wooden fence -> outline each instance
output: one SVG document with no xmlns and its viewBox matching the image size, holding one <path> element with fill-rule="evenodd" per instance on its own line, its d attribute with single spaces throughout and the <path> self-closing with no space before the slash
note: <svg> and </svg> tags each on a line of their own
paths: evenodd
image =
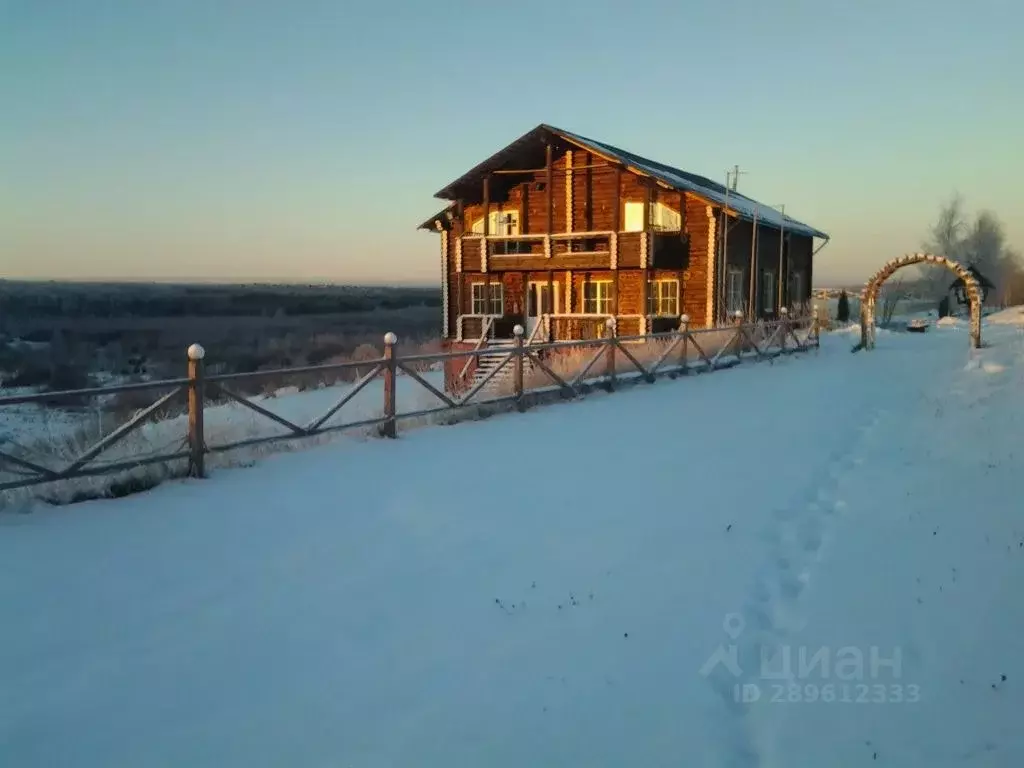
<svg viewBox="0 0 1024 768">
<path fill-rule="evenodd" d="M 187 350 L 187 377 L 107 387 L 0 397 L 0 408 L 33 403 L 44 404 L 69 398 L 77 400 L 140 391 L 163 393 L 151 404 L 61 466 L 49 466 L 40 459 L 18 455 L 0 444 L 0 491 L 89 476 L 121 472 L 156 463 L 182 462 L 189 476 L 204 477 L 206 456 L 264 443 L 305 438 L 339 431 L 375 427 L 381 436 L 395 438 L 400 421 L 448 413 L 457 421 L 460 412 L 479 407 L 522 410 L 541 401 L 578 397 L 597 388 L 606 391 L 666 375 L 674 377 L 718 370 L 748 360 L 771 360 L 780 355 L 819 347 L 817 318 L 784 318 L 773 322 L 742 323 L 711 329 L 691 330 L 684 316 L 679 330 L 641 336 L 618 336 L 612 320 L 605 338 L 526 344 L 521 327 L 517 327 L 513 346 L 503 349 L 501 362 L 459 396 L 429 382 L 423 372 L 452 360 L 496 354 L 489 348 L 431 354 L 401 355 L 394 333 L 385 334 L 383 356 L 373 360 L 242 373 L 208 375 L 205 371 L 205 350 L 196 343 Z M 369 368 L 336 402 L 314 419 L 301 424 L 285 418 L 235 390 L 238 381 L 279 380 L 301 375 L 334 375 Z M 187 414 L 187 425 L 177 446 L 168 452 L 101 463 L 100 456 L 176 402 Z M 281 433 L 210 444 L 204 424 L 204 413 L 212 403 L 235 402 L 284 429 Z M 379 415 L 339 422 L 336 416 L 375 380 L 382 380 Z M 400 410 L 395 383 L 401 375 L 416 383 L 440 403 L 436 407 Z M 583 352 L 577 369 L 565 371 L 566 352 Z M 494 388 L 495 379 L 510 369 L 505 388 Z"/>
</svg>

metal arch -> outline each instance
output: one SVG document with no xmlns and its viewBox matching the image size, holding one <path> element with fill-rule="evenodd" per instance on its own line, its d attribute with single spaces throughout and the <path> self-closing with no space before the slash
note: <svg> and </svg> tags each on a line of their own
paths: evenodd
<svg viewBox="0 0 1024 768">
<path fill-rule="evenodd" d="M 970 344 L 973 349 L 981 348 L 981 289 L 973 274 L 960 263 L 942 256 L 926 253 L 911 253 L 889 261 L 867 281 L 860 297 L 861 348 L 872 349 L 875 343 L 875 305 L 880 288 L 890 276 L 903 267 L 923 263 L 930 263 L 945 266 L 963 280 L 970 304 Z"/>
</svg>

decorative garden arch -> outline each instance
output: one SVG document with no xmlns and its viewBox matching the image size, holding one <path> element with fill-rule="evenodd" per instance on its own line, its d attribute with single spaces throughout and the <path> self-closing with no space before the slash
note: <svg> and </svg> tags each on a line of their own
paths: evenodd
<svg viewBox="0 0 1024 768">
<path fill-rule="evenodd" d="M 875 340 L 875 305 L 879 290 L 886 280 L 898 270 L 906 266 L 922 263 L 931 263 L 945 266 L 956 274 L 963 282 L 970 306 L 970 347 L 976 349 L 981 346 L 981 315 L 982 295 L 980 286 L 972 273 L 960 263 L 942 256 L 925 253 L 912 253 L 889 261 L 873 276 L 867 282 L 861 293 L 860 321 L 861 325 L 861 347 L 865 349 L 873 349 Z"/>
</svg>

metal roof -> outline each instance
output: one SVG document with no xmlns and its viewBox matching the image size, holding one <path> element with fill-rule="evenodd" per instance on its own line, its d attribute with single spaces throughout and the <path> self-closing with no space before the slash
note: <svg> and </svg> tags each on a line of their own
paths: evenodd
<svg viewBox="0 0 1024 768">
<path fill-rule="evenodd" d="M 715 204 L 725 207 L 736 214 L 739 218 L 752 221 L 756 219 L 760 223 L 787 231 L 824 239 L 830 239 L 826 233 L 783 214 L 775 208 L 761 203 L 702 176 L 654 161 L 605 143 L 551 126 L 545 126 L 552 132 L 599 155 L 603 155 L 664 183 L 676 190 L 689 191 Z"/>
<path fill-rule="evenodd" d="M 690 192 L 712 204 L 723 207 L 739 218 L 802 235 L 828 240 L 829 236 L 824 232 L 783 214 L 771 206 L 763 204 L 710 179 L 655 161 L 602 142 L 547 124 L 541 124 L 479 164 L 437 193 L 435 197 L 451 200 L 455 197 L 457 187 L 478 175 L 502 167 L 516 150 L 529 146 L 542 138 L 543 134 L 551 134 L 637 173 L 650 177 L 675 190 Z M 433 218 L 420 227 L 427 228 L 437 217 Z"/>
</svg>

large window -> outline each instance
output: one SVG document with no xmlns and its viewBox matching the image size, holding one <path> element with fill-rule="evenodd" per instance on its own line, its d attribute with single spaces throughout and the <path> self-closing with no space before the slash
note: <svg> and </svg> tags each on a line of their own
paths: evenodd
<svg viewBox="0 0 1024 768">
<path fill-rule="evenodd" d="M 651 226 L 654 231 L 662 231 L 677 232 L 681 230 L 682 224 L 681 214 L 661 203 L 656 203 L 651 210 Z"/>
<path fill-rule="evenodd" d="M 609 315 L 613 314 L 613 300 L 612 293 L 613 287 L 611 281 L 587 281 L 584 285 L 584 301 L 583 312 L 589 314 L 600 314 Z"/>
<path fill-rule="evenodd" d="M 774 313 L 776 295 L 775 271 L 765 270 L 762 276 L 762 310 L 766 313 Z"/>
<path fill-rule="evenodd" d="M 659 202 L 650 206 L 650 221 L 651 229 L 655 231 L 680 231 L 682 226 L 681 214 Z M 625 216 L 624 232 L 638 232 L 644 230 L 644 223 L 643 219 L 644 203 L 635 201 L 626 201 L 624 210 Z"/>
<path fill-rule="evenodd" d="M 679 316 L 679 281 L 675 279 L 657 279 L 648 282 L 648 306 L 647 313 L 650 315 Z"/>
<path fill-rule="evenodd" d="M 500 316 L 504 314 L 503 299 L 503 284 L 499 282 L 492 283 L 472 283 L 472 314 L 481 315 L 495 315 Z"/>
<path fill-rule="evenodd" d="M 491 211 L 488 217 L 488 235 L 510 236 L 520 234 L 519 227 L 519 211 L 514 210 L 510 211 Z M 484 234 L 484 220 L 481 216 L 472 223 L 471 232 L 477 234 Z"/>
<path fill-rule="evenodd" d="M 738 311 L 744 311 L 744 274 L 743 270 L 735 267 L 729 267 L 727 272 L 726 293 L 726 309 L 728 313 L 733 314 Z"/>
<path fill-rule="evenodd" d="M 806 298 L 804 291 L 803 276 L 801 272 L 796 271 L 791 273 L 790 278 L 790 283 L 789 287 L 790 293 L 789 299 L 792 306 L 796 306 L 805 302 Z"/>
</svg>

